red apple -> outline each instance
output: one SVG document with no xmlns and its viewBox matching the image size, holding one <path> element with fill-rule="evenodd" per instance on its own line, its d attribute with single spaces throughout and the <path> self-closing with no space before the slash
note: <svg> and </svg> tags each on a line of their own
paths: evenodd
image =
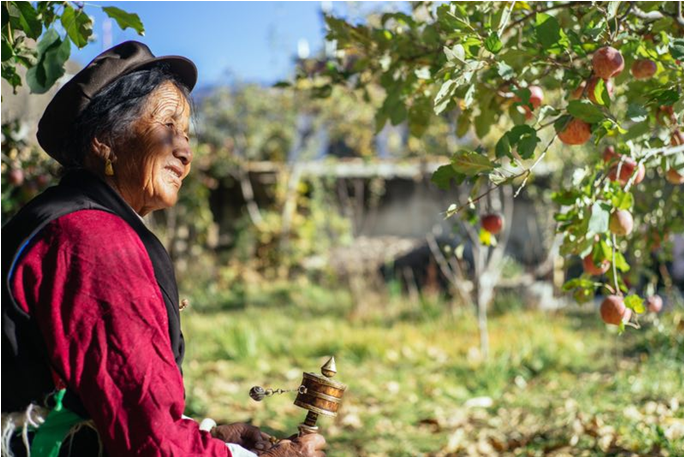
<svg viewBox="0 0 684 457">
<path fill-rule="evenodd" d="M 533 118 L 532 110 L 537 108 L 542 105 L 543 99 L 543 90 L 538 86 L 529 86 L 528 88 L 530 92 L 529 102 L 532 106 L 531 110 L 527 104 L 522 106 L 526 119 L 529 120 Z M 516 96 L 514 101 L 521 102 L 520 98 Z"/>
<path fill-rule="evenodd" d="M 609 222 L 609 228 L 611 232 L 619 236 L 624 236 L 630 234 L 633 228 L 634 221 L 632 216 L 630 212 L 626 210 L 618 210 L 611 214 Z"/>
<path fill-rule="evenodd" d="M 672 168 L 671 168 L 667 171 L 666 176 L 666 178 L 668 182 L 675 185 L 679 185 L 684 184 L 684 175 L 680 174 L 676 169 Z"/>
<path fill-rule="evenodd" d="M 585 272 L 591 275 L 597 275 L 595 276 L 601 275 L 607 272 L 610 267 L 610 263 L 606 260 L 602 261 L 598 267 L 593 260 L 591 253 L 583 258 L 583 267 Z"/>
<path fill-rule="evenodd" d="M 660 312 L 663 306 L 663 301 L 660 295 L 656 294 L 647 298 L 646 299 L 646 308 L 651 312 L 656 313 Z"/>
<path fill-rule="evenodd" d="M 572 91 L 570 95 L 570 99 L 579 99 L 581 98 L 583 93 L 586 86 L 586 81 L 582 81 L 577 88 Z"/>
<path fill-rule="evenodd" d="M 631 309 L 626 308 L 622 297 L 615 295 L 610 295 L 605 298 L 600 307 L 600 314 L 603 321 L 608 324 L 615 325 L 620 325 L 620 323 L 628 321 L 631 316 Z"/>
<path fill-rule="evenodd" d="M 37 184 L 38 182 L 39 187 L 44 187 L 50 183 L 50 178 L 49 176 L 45 174 L 41 174 L 36 178 Z"/>
<path fill-rule="evenodd" d="M 24 175 L 23 170 L 17 168 L 13 168 L 9 171 L 8 178 L 9 183 L 15 186 L 20 186 L 23 184 L 24 180 Z"/>
<path fill-rule="evenodd" d="M 684 133 L 683 133 L 679 130 L 675 130 L 671 138 L 671 144 L 672 146 L 676 146 L 683 145 L 684 143 Z"/>
<path fill-rule="evenodd" d="M 526 121 L 527 120 L 533 119 L 534 115 L 531 109 L 526 105 L 522 105 L 522 107 Z"/>
<path fill-rule="evenodd" d="M 620 164 L 615 164 L 610 170 L 608 176 L 611 181 L 615 181 L 618 179 L 617 174 L 618 167 L 620 170 L 619 180 L 622 186 L 625 186 L 634 173 L 636 168 L 636 175 L 633 184 L 638 184 L 643 181 L 645 174 L 645 169 L 644 165 L 640 163 L 637 168 L 637 162 L 631 158 L 625 158 L 620 167 Z"/>
<path fill-rule="evenodd" d="M 656 63 L 649 59 L 640 59 L 635 61 L 632 65 L 631 70 L 632 75 L 637 79 L 648 79 L 652 77 L 657 71 L 657 67 Z"/>
<path fill-rule="evenodd" d="M 502 230 L 504 223 L 503 217 L 497 214 L 489 214 L 482 217 L 481 222 L 481 226 L 486 230 L 492 234 L 495 235 L 499 233 Z"/>
<path fill-rule="evenodd" d="M 558 138 L 566 145 L 580 145 L 585 143 L 591 138 L 591 132 L 590 125 L 579 119 L 573 118 L 568 124 L 564 130 L 558 134 Z"/>
<path fill-rule="evenodd" d="M 594 54 L 592 59 L 593 71 L 595 75 L 601 78 L 606 79 L 616 76 L 624 69 L 624 60 L 620 52 L 614 48 L 609 46 L 598 49 Z"/>
<path fill-rule="evenodd" d="M 604 149 L 603 154 L 603 162 L 608 163 L 615 159 L 619 158 L 620 154 L 616 153 L 614 146 L 608 146 Z"/>
<path fill-rule="evenodd" d="M 541 87 L 537 86 L 529 86 L 530 94 L 529 101 L 533 108 L 534 109 L 538 108 L 542 104 L 543 100 L 543 91 Z"/>
</svg>

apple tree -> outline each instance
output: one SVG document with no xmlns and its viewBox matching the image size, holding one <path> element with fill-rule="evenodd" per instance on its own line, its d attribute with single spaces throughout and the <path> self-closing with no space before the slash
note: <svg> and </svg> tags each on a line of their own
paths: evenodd
<svg viewBox="0 0 684 457">
<path fill-rule="evenodd" d="M 410 13 L 397 12 L 381 14 L 356 25 L 333 15 L 326 16 L 328 40 L 337 44 L 337 55 L 316 73 L 317 92 L 326 87 L 343 86 L 367 95 L 369 87 L 382 86 L 385 95 L 378 105 L 375 119 L 378 132 L 386 124 L 407 123 L 411 135 L 419 137 L 436 117 L 451 116 L 457 136 L 475 136 L 479 141 L 477 148 L 457 150 L 433 175 L 433 183 L 444 189 L 467 182 L 473 190 L 467 202 L 451 204 L 446 213 L 483 226 L 492 222 L 478 219 L 478 206 L 496 189 L 511 185 L 519 195 L 540 163 L 560 156 L 573 170 L 553 185 L 557 230 L 563 239 L 560 251 L 566 258 L 583 262 L 584 274 L 567 282 L 563 288 L 581 302 L 591 300 L 597 292 L 609 297 L 602 306 L 604 321 L 624 327 L 625 323 L 637 325 L 636 317 L 645 310 L 644 299 L 634 287 L 654 262 L 654 256 L 666 255 L 661 246 L 671 234 L 684 232 L 684 96 L 684 19 L 680 2 L 454 2 L 446 4 L 414 3 Z M 311 75 L 299 75 L 299 79 L 312 79 Z"/>
</svg>

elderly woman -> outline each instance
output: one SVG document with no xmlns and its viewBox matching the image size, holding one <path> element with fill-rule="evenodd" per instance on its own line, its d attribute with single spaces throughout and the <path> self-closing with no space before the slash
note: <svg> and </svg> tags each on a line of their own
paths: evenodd
<svg viewBox="0 0 684 457">
<path fill-rule="evenodd" d="M 260 454 L 270 456 L 322 456 L 323 437 L 313 434 L 271 446 L 268 435 L 247 424 L 222 425 L 203 432 L 195 421 L 184 417 L 184 390 L 181 367 L 185 347 L 180 327 L 177 287 L 171 260 L 158 239 L 144 225 L 142 216 L 174 205 L 193 158 L 188 137 L 191 109 L 188 96 L 197 79 L 195 64 L 185 58 L 173 56 L 156 58 L 144 44 L 129 41 L 104 52 L 61 88 L 47 108 L 39 125 L 38 138 L 42 147 L 67 169 L 61 183 L 34 199 L 2 229 L 2 369 L 3 452 L 25 453 L 29 447 L 34 455 L 98 455 L 101 443 L 107 455 L 182 456 L 236 456 Z M 31 414 L 38 410 L 49 411 L 44 423 L 27 433 L 5 436 L 6 425 L 17 424 L 17 417 L 27 417 L 34 426 L 43 421 Z M 98 434 L 94 437 L 83 424 L 89 424 Z"/>
</svg>

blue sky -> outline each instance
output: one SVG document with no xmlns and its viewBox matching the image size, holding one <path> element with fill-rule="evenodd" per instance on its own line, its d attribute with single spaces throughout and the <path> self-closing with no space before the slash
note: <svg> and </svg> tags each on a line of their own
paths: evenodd
<svg viewBox="0 0 684 457">
<path fill-rule="evenodd" d="M 312 55 L 323 48 L 325 29 L 321 13 L 322 2 L 218 2 L 186 1 L 182 2 L 87 2 L 86 11 L 95 18 L 94 33 L 96 40 L 81 50 L 73 49 L 72 58 L 84 65 L 103 50 L 105 34 L 103 28 L 106 16 L 98 6 L 114 6 L 139 15 L 146 29 L 145 36 L 141 37 L 131 30 L 121 31 L 114 22 L 111 28 L 112 45 L 132 38 L 147 44 L 155 55 L 179 54 L 192 59 L 199 68 L 199 86 L 231 83 L 237 81 L 271 84 L 288 76 L 292 72 L 293 59 L 297 54 L 298 42 L 303 39 L 309 43 Z M 333 2 L 333 13 L 354 18 L 373 5 L 342 2 Z M 373 1 L 375 8 L 397 8 L 397 1 L 380 5 Z"/>
</svg>

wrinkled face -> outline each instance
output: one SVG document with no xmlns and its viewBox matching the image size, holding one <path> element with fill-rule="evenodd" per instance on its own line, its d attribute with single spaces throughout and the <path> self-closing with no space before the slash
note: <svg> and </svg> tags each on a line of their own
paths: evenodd
<svg viewBox="0 0 684 457">
<path fill-rule="evenodd" d="M 126 201 L 142 216 L 152 211 L 167 208 L 176 204 L 183 179 L 189 174 L 193 156 L 189 143 L 188 133 L 190 120 L 190 106 L 181 91 L 172 82 L 165 82 L 150 95 L 141 117 L 133 126 L 134 131 L 133 140 L 115 151 L 116 159 L 114 163 L 115 174 L 112 179 Z"/>
</svg>

